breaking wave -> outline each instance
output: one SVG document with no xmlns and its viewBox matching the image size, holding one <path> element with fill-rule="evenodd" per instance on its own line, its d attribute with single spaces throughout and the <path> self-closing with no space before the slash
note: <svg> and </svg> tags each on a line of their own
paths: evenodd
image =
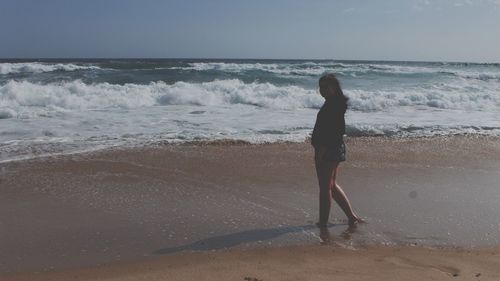
<svg viewBox="0 0 500 281">
<path fill-rule="evenodd" d="M 277 75 L 312 76 L 317 76 L 331 72 L 344 75 L 356 76 L 366 74 L 406 75 L 441 75 L 445 76 L 449 75 L 461 79 L 470 79 L 486 81 L 494 80 L 500 82 L 500 72 L 496 65 L 480 65 L 477 67 L 490 67 L 489 71 L 481 69 L 474 70 L 472 69 L 464 70 L 456 65 L 410 65 L 392 64 L 370 63 L 351 63 L 329 62 L 278 63 L 242 63 L 220 62 L 197 62 L 181 67 L 172 67 L 168 69 L 199 71 L 217 71 L 229 73 L 242 73 L 256 71 L 260 71 Z"/>
<path fill-rule="evenodd" d="M 199 83 L 177 82 L 173 84 L 168 84 L 160 81 L 147 84 L 130 84 L 118 85 L 106 83 L 86 84 L 79 80 L 46 84 L 40 84 L 24 81 L 17 81 L 11 80 L 0 86 L 0 119 L 15 117 L 17 112 L 36 111 L 67 111 L 97 109 L 120 108 L 127 109 L 152 106 L 179 105 L 220 106 L 239 104 L 275 109 L 320 108 L 323 101 L 317 90 L 307 89 L 297 86 L 279 86 L 269 83 L 246 83 L 235 79 Z M 377 90 L 370 91 L 364 90 L 344 90 L 349 99 L 350 109 L 358 111 L 382 111 L 397 107 L 416 107 L 444 109 L 479 110 L 489 109 L 500 110 L 500 92 L 492 90 L 473 91 L 467 88 L 454 87 L 446 85 L 430 88 L 410 88 L 403 91 L 393 90 L 389 91 Z"/>
<path fill-rule="evenodd" d="M 0 63 L 0 74 L 4 75 L 8 74 L 21 73 L 37 73 L 59 71 L 72 71 L 90 69 L 100 69 L 99 67 L 90 65 L 63 64 L 63 63 L 54 64 L 40 63 L 31 62 L 29 63 Z"/>
</svg>

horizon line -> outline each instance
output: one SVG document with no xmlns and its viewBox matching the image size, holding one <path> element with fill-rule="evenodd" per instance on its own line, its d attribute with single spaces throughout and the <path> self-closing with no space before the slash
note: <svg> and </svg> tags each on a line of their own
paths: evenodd
<svg viewBox="0 0 500 281">
<path fill-rule="evenodd" d="M 322 58 L 243 58 L 245 57 L 239 58 L 207 57 L 134 57 L 58 57 L 17 57 L 8 58 L 0 57 L 0 61 L 17 60 L 30 60 L 34 61 L 53 60 L 103 60 L 107 59 L 118 60 L 250 60 L 273 61 L 349 61 L 372 62 L 404 62 L 427 63 L 462 63 L 485 64 L 500 64 L 500 61 L 474 61 L 446 60 L 401 60 L 379 59 L 344 59 Z"/>
</svg>

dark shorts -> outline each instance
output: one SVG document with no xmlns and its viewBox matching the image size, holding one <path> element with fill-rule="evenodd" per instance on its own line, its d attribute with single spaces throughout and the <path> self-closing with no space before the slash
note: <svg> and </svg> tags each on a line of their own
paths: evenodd
<svg viewBox="0 0 500 281">
<path fill-rule="evenodd" d="M 341 143 L 339 146 L 327 148 L 321 160 L 331 162 L 341 162 L 346 161 L 346 147 L 344 143 Z"/>
</svg>

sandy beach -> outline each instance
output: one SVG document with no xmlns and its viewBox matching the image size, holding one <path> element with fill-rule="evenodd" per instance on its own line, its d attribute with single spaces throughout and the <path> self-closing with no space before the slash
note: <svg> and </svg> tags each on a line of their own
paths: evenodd
<svg viewBox="0 0 500 281">
<path fill-rule="evenodd" d="M 16 281 L 38 280 L 42 281 L 57 280 L 121 280 L 127 281 L 150 280 L 232 280 L 253 281 L 276 280 L 498 280 L 500 276 L 498 269 L 500 262 L 500 249 L 467 251 L 463 250 L 440 250 L 417 247 L 373 247 L 357 250 L 352 250 L 329 246 L 291 246 L 278 248 L 261 248 L 245 250 L 229 250 L 213 252 L 202 252 L 163 257 L 135 263 L 124 263 L 54 272 L 19 274 L 7 277 L 1 280 Z"/>
<path fill-rule="evenodd" d="M 354 229 L 349 229 L 341 211 L 336 206 L 332 211 L 328 233 L 322 233 L 316 228 L 318 191 L 311 146 L 307 143 L 282 143 L 256 145 L 234 142 L 171 144 L 160 144 L 139 148 L 110 149 L 96 152 L 3 163 L 0 188 L 0 249 L 0 280 L 368 280 L 443 280 L 449 277 L 455 280 L 498 280 L 500 226 L 498 222 L 500 191 L 498 187 L 500 176 L 500 139 L 486 136 L 406 138 L 348 138 L 348 161 L 342 164 L 339 180 L 359 214 L 369 222 Z"/>
</svg>

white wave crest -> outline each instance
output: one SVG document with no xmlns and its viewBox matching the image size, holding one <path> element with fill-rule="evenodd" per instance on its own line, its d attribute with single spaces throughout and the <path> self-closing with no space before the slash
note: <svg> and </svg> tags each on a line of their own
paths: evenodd
<svg viewBox="0 0 500 281">
<path fill-rule="evenodd" d="M 338 71 L 348 67 L 348 65 L 340 63 L 316 63 L 312 62 L 298 63 L 238 63 L 212 62 L 197 62 L 195 63 L 190 63 L 190 67 L 174 67 L 173 69 L 204 71 L 214 70 L 232 73 L 237 73 L 249 71 L 261 71 L 281 75 L 291 75 L 316 76 L 321 75 L 327 72 Z"/>
<path fill-rule="evenodd" d="M 344 73 L 361 73 L 374 72 L 400 74 L 431 73 L 439 72 L 439 69 L 420 66 L 408 66 L 396 65 L 378 64 L 358 63 L 348 64 L 350 63 L 327 62 L 281 63 L 237 63 L 215 62 L 198 62 L 190 63 L 190 67 L 175 67 L 174 69 L 205 71 L 214 70 L 237 73 L 247 71 L 257 70 L 282 75 L 304 75 L 317 76 L 329 72 Z"/>
<path fill-rule="evenodd" d="M 457 69 L 456 67 L 444 65 L 438 67 L 434 66 L 394 64 L 370 63 L 351 63 L 329 62 L 314 62 L 292 63 L 239 63 L 217 62 L 197 62 L 190 63 L 188 67 L 174 67 L 170 69 L 204 71 L 208 71 L 212 70 L 233 73 L 238 73 L 252 71 L 261 71 L 281 75 L 318 76 L 329 72 L 333 72 L 339 74 L 351 75 L 371 73 L 397 75 L 432 74 L 447 74 L 466 79 L 477 79 L 485 81 L 490 80 L 500 80 L 500 70 L 496 69 L 495 71 L 475 70 L 473 69 L 469 70 Z"/>
<path fill-rule="evenodd" d="M 223 106 L 238 104 L 257 106 L 263 108 L 278 109 L 318 108 L 322 105 L 323 101 L 317 90 L 307 89 L 296 86 L 279 86 L 269 83 L 245 83 L 239 80 L 216 80 L 211 82 L 199 83 L 177 82 L 173 84 L 167 84 L 163 82 L 153 82 L 145 85 L 133 84 L 116 85 L 107 83 L 88 84 L 78 81 L 44 84 L 38 84 L 25 81 L 17 81 L 11 80 L 0 87 L 0 118 L 11 118 L 22 113 L 33 112 L 34 115 L 47 114 L 51 112 L 73 111 L 114 108 L 128 109 L 153 106 L 174 105 Z M 356 89 L 344 91 L 349 98 L 349 108 L 358 111 L 385 111 L 399 107 L 475 110 L 500 110 L 500 92 L 486 89 L 476 90 L 469 87 L 452 87 L 447 85 L 430 88 L 412 88 L 399 91 L 395 90 L 388 91 L 378 90 L 369 91 Z"/>
<path fill-rule="evenodd" d="M 352 90 L 346 91 L 346 95 L 350 97 L 349 104 L 351 109 L 362 111 L 376 111 L 387 110 L 391 108 L 408 106 L 413 107 L 426 107 L 442 109 L 480 110 L 500 110 L 500 93 L 492 91 L 487 92 L 483 91 L 453 91 L 436 87 L 431 89 L 408 89 L 404 91 L 386 91 L 376 90 L 372 91 L 356 90 Z"/>
<path fill-rule="evenodd" d="M 65 64 L 61 63 L 55 64 L 39 63 L 35 63 L 29 62 L 31 63 L 0 63 L 0 74 L 5 75 L 5 74 L 20 73 L 36 73 L 58 71 L 72 71 L 86 69 L 100 69 L 99 67 L 90 65 L 85 65 Z"/>
<path fill-rule="evenodd" d="M 261 63 L 234 63 L 214 62 L 202 63 L 199 62 L 195 63 L 191 63 L 189 67 L 180 67 L 176 69 L 203 71 L 216 70 L 220 71 L 236 73 L 248 71 L 262 71 L 276 74 L 285 75 L 295 74 L 296 75 L 320 75 L 328 71 L 328 69 L 319 65 L 313 63 L 305 65 L 305 64 L 296 65 L 292 64 Z"/>
<path fill-rule="evenodd" d="M 154 82 L 144 85 L 133 84 L 115 85 L 107 83 L 91 84 L 86 84 L 80 81 L 45 84 L 37 84 L 24 81 L 20 82 L 12 80 L 0 87 L 0 109 L 7 110 L 23 111 L 43 108 L 43 112 L 50 111 L 83 110 L 93 109 L 122 108 L 126 109 L 162 105 L 198 105 L 202 106 L 213 105 L 220 105 L 243 104 L 269 108 L 287 109 L 296 108 L 320 108 L 323 99 L 313 90 L 308 90 L 295 86 L 278 86 L 268 83 L 254 83 L 246 84 L 239 80 L 219 80 L 203 83 L 197 83 L 177 82 L 171 85 L 161 82 Z M 11 111 L 4 116 L 14 116 Z"/>
<path fill-rule="evenodd" d="M 471 79 L 485 81 L 500 81 L 500 72 L 491 72 L 484 71 L 480 72 L 476 71 L 475 72 L 467 71 L 454 71 L 456 72 L 451 72 L 449 73 L 457 77 L 468 80 Z"/>
</svg>

